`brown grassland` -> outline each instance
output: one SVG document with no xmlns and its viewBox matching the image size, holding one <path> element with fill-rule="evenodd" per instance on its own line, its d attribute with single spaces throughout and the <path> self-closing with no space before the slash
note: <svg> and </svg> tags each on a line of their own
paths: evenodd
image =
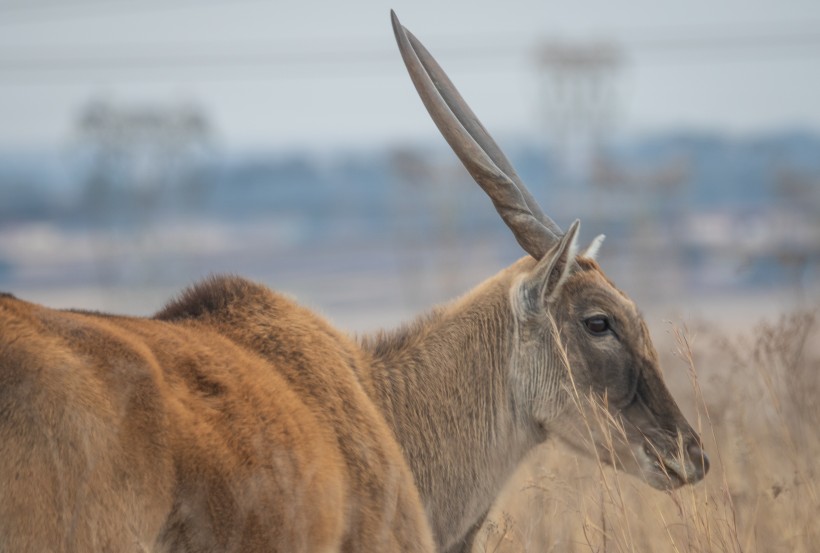
<svg viewBox="0 0 820 553">
<path fill-rule="evenodd" d="M 655 337 L 672 394 L 703 438 L 713 466 L 704 482 L 668 493 L 659 492 L 634 479 L 551 443 L 536 451 L 508 486 L 501 501 L 477 538 L 475 552 L 677 552 L 812 552 L 820 549 L 820 484 L 816 481 L 820 465 L 820 319 L 817 311 L 796 312 L 774 321 L 751 324 L 731 337 L 726 330 L 699 324 L 688 327 L 669 324 L 667 335 Z"/>
</svg>

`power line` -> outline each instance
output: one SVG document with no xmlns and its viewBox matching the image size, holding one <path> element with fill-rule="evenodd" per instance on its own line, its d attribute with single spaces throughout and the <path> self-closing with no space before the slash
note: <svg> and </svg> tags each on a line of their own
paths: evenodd
<svg viewBox="0 0 820 553">
<path fill-rule="evenodd" d="M 90 77 L 103 77 L 123 81 L 139 81 L 147 77 L 189 79 L 200 76 L 228 78 L 247 74 L 255 78 L 309 78 L 334 76 L 347 77 L 351 72 L 376 74 L 384 65 L 396 63 L 396 52 L 391 48 L 370 48 L 363 46 L 340 48 L 338 44 L 318 45 L 314 42 L 289 45 L 264 43 L 226 44 L 168 44 L 88 45 L 83 48 L 61 48 L 54 46 L 0 57 L 0 81 L 82 81 Z M 789 58 L 813 58 L 820 54 L 820 30 L 794 29 L 771 30 L 767 32 L 729 31 L 718 32 L 713 28 L 707 32 L 674 36 L 633 36 L 622 42 L 608 41 L 629 58 L 666 63 L 680 61 L 713 62 Z M 461 38 L 457 47 L 435 48 L 439 57 L 450 61 L 479 62 L 482 70 L 495 70 L 502 65 L 498 61 L 517 57 L 524 62 L 533 61 L 545 46 L 556 47 L 561 41 L 545 41 L 537 48 L 483 38 Z M 565 41 L 569 46 L 583 44 L 576 41 Z"/>
<path fill-rule="evenodd" d="M 19 23 L 35 23 L 84 18 L 90 16 L 116 16 L 128 13 L 152 11 L 164 11 L 178 9 L 200 9 L 204 6 L 233 6 L 239 3 L 263 3 L 265 0 L 96 0 L 74 1 L 68 2 L 64 0 L 41 0 L 37 2 L 27 0 L 23 2 L 6 2 L 0 3 L 0 25 L 13 25 Z"/>
<path fill-rule="evenodd" d="M 650 36 L 629 35 L 623 42 L 628 48 L 646 53 L 656 52 L 660 53 L 703 51 L 782 49 L 816 48 L 820 45 L 820 28 L 793 28 L 791 29 L 771 29 L 753 32 L 727 29 L 711 29 L 693 33 L 688 35 Z"/>
</svg>

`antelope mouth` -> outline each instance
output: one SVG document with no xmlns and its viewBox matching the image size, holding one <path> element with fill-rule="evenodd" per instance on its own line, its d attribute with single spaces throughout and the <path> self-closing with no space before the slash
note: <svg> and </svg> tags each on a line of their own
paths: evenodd
<svg viewBox="0 0 820 553">
<path fill-rule="evenodd" d="M 639 465 L 641 465 L 644 479 L 652 486 L 663 490 L 672 490 L 688 484 L 694 484 L 703 479 L 708 472 L 710 467 L 709 458 L 702 449 L 699 440 L 690 440 L 688 445 L 676 455 L 658 447 L 649 442 L 644 442 L 639 454 Z"/>
<path fill-rule="evenodd" d="M 679 488 L 686 484 L 696 480 L 691 478 L 687 480 L 687 473 L 685 467 L 681 466 L 680 461 L 671 456 L 663 455 L 650 444 L 644 444 L 642 448 L 643 458 L 641 464 L 644 470 L 644 478 L 649 484 L 658 489 L 665 490 L 671 490 Z"/>
</svg>

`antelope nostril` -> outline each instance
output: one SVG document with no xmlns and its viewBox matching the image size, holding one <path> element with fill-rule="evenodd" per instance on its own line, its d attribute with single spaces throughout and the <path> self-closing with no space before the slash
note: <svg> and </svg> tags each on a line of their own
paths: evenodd
<svg viewBox="0 0 820 553">
<path fill-rule="evenodd" d="M 699 444 L 695 442 L 691 442 L 686 449 L 692 462 L 698 469 L 702 469 L 703 476 L 708 473 L 710 466 L 710 462 L 707 454 L 702 449 Z"/>
</svg>

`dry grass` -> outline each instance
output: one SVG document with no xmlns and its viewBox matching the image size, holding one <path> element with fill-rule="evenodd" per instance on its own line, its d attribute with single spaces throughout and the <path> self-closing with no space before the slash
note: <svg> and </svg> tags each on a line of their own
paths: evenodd
<svg viewBox="0 0 820 553">
<path fill-rule="evenodd" d="M 500 553 L 511 552 L 806 552 L 816 551 L 820 542 L 820 486 L 815 480 L 820 467 L 820 323 L 817 313 L 796 313 L 773 323 L 760 324 L 739 337 L 730 338 L 720 331 L 701 324 L 695 330 L 670 326 L 667 343 L 659 345 L 659 350 L 668 352 L 664 359 L 669 387 L 692 424 L 701 432 L 713 466 L 704 482 L 669 493 L 657 492 L 641 482 L 551 444 L 540 449 L 512 481 L 496 511 L 477 539 L 475 551 Z"/>
</svg>

